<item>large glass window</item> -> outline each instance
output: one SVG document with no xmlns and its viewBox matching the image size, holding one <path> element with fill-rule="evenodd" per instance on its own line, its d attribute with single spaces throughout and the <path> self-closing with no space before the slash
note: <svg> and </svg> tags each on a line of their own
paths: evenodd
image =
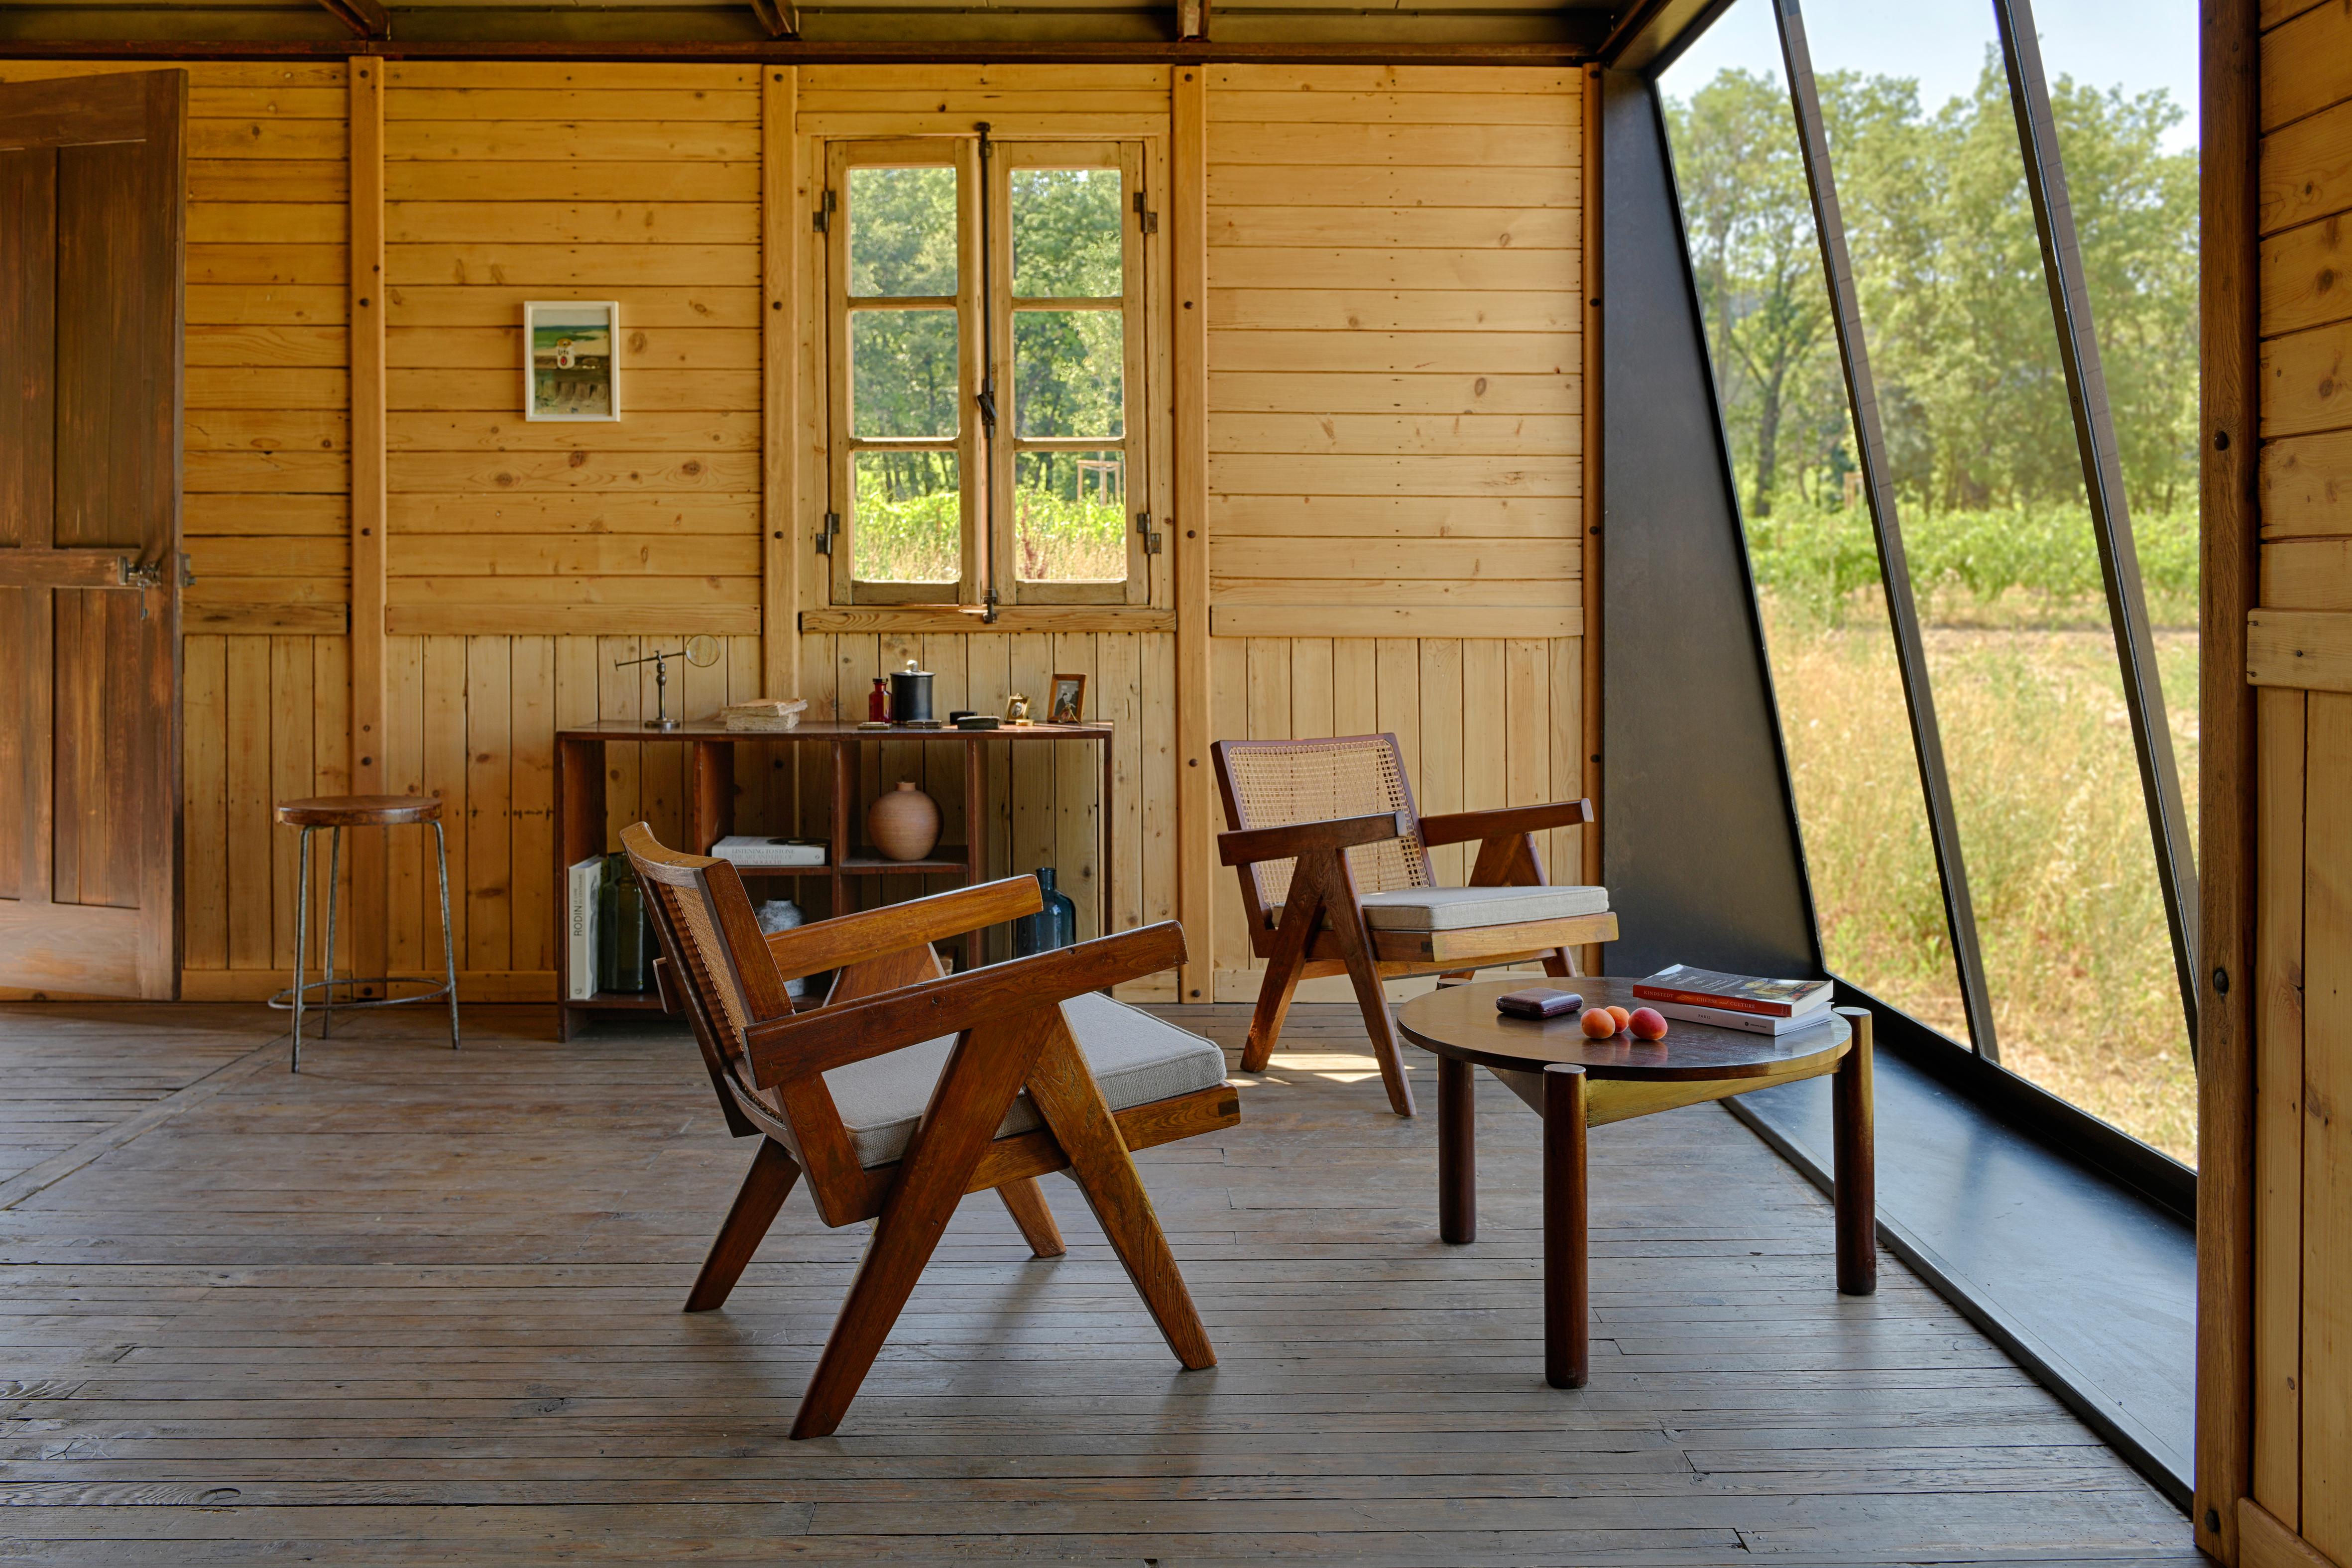
<svg viewBox="0 0 2352 1568">
<path fill-rule="evenodd" d="M 2181 1159 L 2193 1159 L 2194 1087 L 2164 904 L 2007 78 L 1985 0 L 1918 0 L 1901 8 L 1814 0 L 1806 23 L 1863 314 L 2002 1063 Z M 1771 10 L 1761 0 L 1741 0 L 1663 81 L 1726 423 L 1731 429 L 1830 964 L 1957 1037 L 1958 992 L 1930 861 L 1922 882 L 1873 865 L 1916 831 L 1919 796 L 1883 621 L 1844 637 L 1878 593 L 1804 188 L 1739 168 L 1740 151 L 1770 143 L 1791 166 L 1797 154 Z M 2072 80 L 2063 49 L 2047 62 L 2102 344 L 2177 747 L 2193 769 L 2196 184 L 2168 83 L 2123 91 Z M 1864 795 L 1841 786 L 1857 733 L 1903 737 L 1902 772 Z M 1790 207 L 1806 250 L 1804 290 L 1782 284 L 1763 206 Z M 2045 37 L 2075 12 L 2114 6 L 2042 5 Z M 2072 62 L 2088 74 L 2107 63 L 2105 53 Z"/>
<path fill-rule="evenodd" d="M 834 142 L 828 149 L 831 460 L 835 603 L 1144 603 L 1150 598 L 1150 564 L 1137 513 L 1148 512 L 1145 147 L 1133 142 L 994 142 L 984 157 L 974 137 Z"/>
</svg>

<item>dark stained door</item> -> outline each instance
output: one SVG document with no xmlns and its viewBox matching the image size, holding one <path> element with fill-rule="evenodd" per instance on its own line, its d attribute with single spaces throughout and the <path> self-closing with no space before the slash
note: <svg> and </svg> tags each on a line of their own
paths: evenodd
<svg viewBox="0 0 2352 1568">
<path fill-rule="evenodd" d="M 173 69 L 0 86 L 0 987 L 132 997 L 173 998 L 178 986 L 181 781 L 178 699 L 184 198 L 186 72 Z"/>
</svg>

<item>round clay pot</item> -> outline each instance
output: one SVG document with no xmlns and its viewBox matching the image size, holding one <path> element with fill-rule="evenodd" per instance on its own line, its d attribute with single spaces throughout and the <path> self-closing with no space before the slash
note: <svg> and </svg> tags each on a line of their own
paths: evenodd
<svg viewBox="0 0 2352 1568">
<path fill-rule="evenodd" d="M 926 857 L 937 844 L 940 830 L 940 813 L 937 803 L 912 781 L 901 780 L 895 790 L 879 795 L 867 812 L 866 826 L 870 842 L 884 857 L 899 861 L 914 861 Z"/>
</svg>

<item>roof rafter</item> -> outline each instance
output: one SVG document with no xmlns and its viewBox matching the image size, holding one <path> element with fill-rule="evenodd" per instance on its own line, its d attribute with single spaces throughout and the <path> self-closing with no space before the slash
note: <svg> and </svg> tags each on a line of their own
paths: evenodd
<svg viewBox="0 0 2352 1568">
<path fill-rule="evenodd" d="M 790 0 L 750 0 L 751 8 L 771 38 L 797 39 L 800 36 L 800 18 L 798 6 Z"/>
<path fill-rule="evenodd" d="M 322 7 L 343 23 L 356 38 L 382 40 L 391 37 L 391 22 L 388 9 L 378 0 L 318 0 Z"/>
</svg>

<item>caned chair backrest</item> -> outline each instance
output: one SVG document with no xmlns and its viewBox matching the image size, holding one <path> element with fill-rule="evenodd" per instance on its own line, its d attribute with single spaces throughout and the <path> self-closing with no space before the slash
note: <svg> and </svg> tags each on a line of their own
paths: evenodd
<svg viewBox="0 0 2352 1568">
<path fill-rule="evenodd" d="M 1433 880 L 1401 751 L 1393 733 L 1323 739 L 1217 742 L 1213 752 L 1229 828 L 1243 830 L 1401 811 L 1416 826 L 1407 836 L 1349 849 L 1349 865 L 1360 891 L 1368 893 L 1431 886 Z M 1244 889 L 1253 925 L 1262 925 L 1287 899 L 1294 860 L 1260 862 L 1243 868 Z"/>
<path fill-rule="evenodd" d="M 769 952 L 738 870 L 725 859 L 688 855 L 662 847 L 643 823 L 624 829 L 622 837 L 664 955 L 667 957 L 715 1079 L 731 1069 L 738 1084 L 771 1106 L 774 1098 L 752 1088 L 745 1046 L 745 1031 L 751 1024 L 791 1015 L 792 1004 Z"/>
</svg>

